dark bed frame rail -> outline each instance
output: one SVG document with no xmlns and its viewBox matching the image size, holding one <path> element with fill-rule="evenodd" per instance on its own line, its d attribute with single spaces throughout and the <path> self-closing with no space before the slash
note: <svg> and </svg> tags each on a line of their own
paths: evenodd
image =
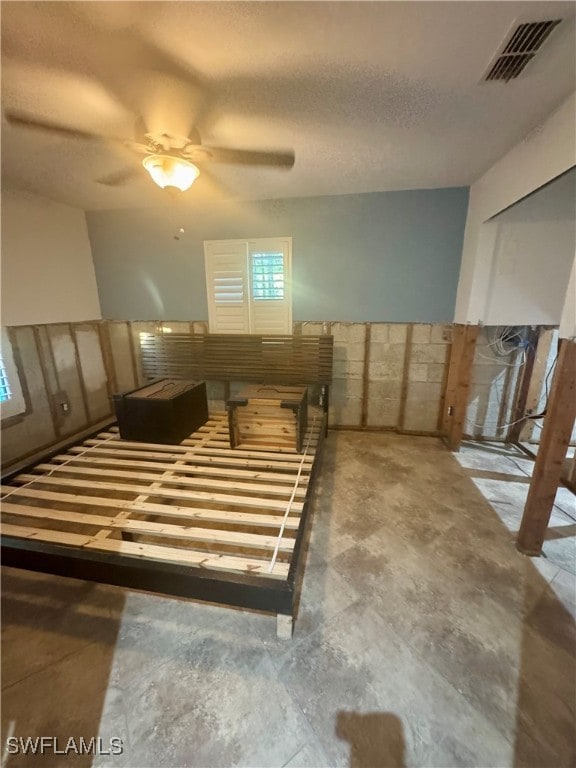
<svg viewBox="0 0 576 768">
<path fill-rule="evenodd" d="M 298 529 L 287 580 L 202 570 L 179 564 L 128 557 L 119 554 L 90 551 L 74 547 L 6 536 L 2 536 L 2 565 L 16 568 L 91 581 L 174 596 L 257 610 L 293 617 L 302 580 L 311 515 L 311 499 L 321 458 L 325 423 L 319 431 L 319 441 Z M 12 473 L 2 480 L 6 482 L 16 473 Z M 20 469 L 17 474 L 28 471 Z M 27 469 L 33 469 L 36 462 Z"/>
<path fill-rule="evenodd" d="M 2 535 L 2 565 L 174 596 L 254 609 L 293 617 L 302 580 L 311 514 L 311 499 L 321 458 L 323 441 L 328 425 L 329 387 L 332 378 L 333 336 L 294 336 L 218 334 L 144 334 L 141 341 L 143 372 L 146 378 L 186 378 L 210 381 L 320 385 L 320 403 L 324 410 L 315 459 L 302 512 L 287 579 L 283 581 L 279 579 L 204 570 L 174 563 L 142 559 Z M 38 461 L 36 455 L 34 463 L 6 474 L 1 480 L 7 484 L 15 475 L 31 471 Z M 63 446 L 45 451 L 44 459 L 63 451 Z M 72 439 L 69 447 L 78 443 Z"/>
</svg>

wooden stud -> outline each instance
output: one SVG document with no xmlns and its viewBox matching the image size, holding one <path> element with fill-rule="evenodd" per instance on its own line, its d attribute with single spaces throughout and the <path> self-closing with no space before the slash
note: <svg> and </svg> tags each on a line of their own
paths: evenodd
<svg viewBox="0 0 576 768">
<path fill-rule="evenodd" d="M 539 449 L 536 458 L 527 499 L 516 544 L 517 549 L 524 554 L 538 556 L 541 552 L 557 490 L 561 479 L 565 458 L 576 416 L 576 342 L 563 339 L 561 344 L 552 383 Z"/>
<path fill-rule="evenodd" d="M 89 407 L 89 400 L 81 363 L 75 327 L 72 323 L 68 323 L 68 330 L 73 343 L 75 359 L 75 363 L 81 392 L 82 401 L 85 413 L 86 422 L 90 424 L 91 418 Z"/>
<path fill-rule="evenodd" d="M 459 367 L 465 333 L 466 326 L 461 324 L 453 325 L 452 342 L 450 349 L 448 371 L 446 381 L 444 404 L 444 410 L 441 429 L 447 435 L 449 431 L 452 420 L 452 415 L 451 410 L 455 401 L 456 389 Z"/>
<path fill-rule="evenodd" d="M 447 440 L 447 444 L 451 451 L 459 451 L 462 439 L 466 415 L 471 378 L 471 373 L 479 327 L 468 325 L 464 327 L 464 334 L 461 347 L 455 378 L 453 402 L 447 404 L 452 410 Z"/>
<path fill-rule="evenodd" d="M 525 362 L 518 377 L 517 389 L 514 406 L 511 413 L 511 424 L 506 437 L 506 443 L 518 443 L 524 425 L 527 406 L 527 400 L 536 357 L 539 338 L 539 334 L 538 329 L 531 329 L 527 338 L 528 343 L 524 353 L 525 355 Z"/>
<path fill-rule="evenodd" d="M 50 378 L 48 374 L 48 369 L 46 365 L 46 360 L 40 339 L 40 330 L 36 324 L 32 328 L 34 335 L 34 342 L 36 346 L 36 351 L 38 355 L 38 360 L 42 374 L 42 380 L 44 384 L 44 389 L 46 392 L 46 396 L 50 410 L 50 416 L 52 420 L 52 427 L 57 440 L 62 436 L 60 428 L 60 423 L 58 419 L 58 413 L 56 409 L 56 404 L 50 390 Z"/>
<path fill-rule="evenodd" d="M 514 411 L 511 401 L 515 403 L 517 399 L 521 377 L 521 371 L 517 360 L 518 352 L 516 350 L 513 361 L 506 361 L 504 369 L 504 381 L 501 393 L 495 432 L 497 436 L 501 437 L 504 430 L 509 429 L 505 425 L 513 421 L 512 415 Z M 511 391 L 513 380 L 515 385 L 513 393 L 511 398 Z M 497 365 L 499 361 L 496 357 L 494 363 Z"/>
<path fill-rule="evenodd" d="M 117 380 L 111 344 L 111 340 L 107 321 L 102 321 L 98 326 L 100 345 L 101 352 L 105 370 L 107 375 L 107 390 L 110 398 L 118 391 Z"/>
<path fill-rule="evenodd" d="M 437 424 L 437 432 L 442 434 L 444 422 L 446 417 L 446 404 L 448 380 L 450 365 L 449 367 L 450 355 L 450 346 L 447 345 L 441 386 L 441 392 L 439 404 Z"/>
<path fill-rule="evenodd" d="M 405 423 L 406 409 L 409 381 L 410 362 L 412 346 L 413 326 L 412 324 L 408 324 L 405 344 L 403 368 L 398 423 L 398 428 L 403 431 Z"/>
<path fill-rule="evenodd" d="M 526 413 L 531 414 L 538 413 L 539 406 L 541 399 L 547 374 L 548 361 L 550 357 L 550 353 L 555 334 L 555 329 L 550 329 L 540 329 L 532 375 L 530 381 L 526 402 Z M 522 428 L 519 437 L 518 442 L 531 440 L 536 423 L 532 420 L 528 418 L 521 426 Z"/>
<path fill-rule="evenodd" d="M 134 382 L 134 386 L 137 387 L 140 385 L 140 379 L 138 362 L 134 342 L 134 337 L 132 328 L 132 324 L 129 320 L 126 323 L 127 330 L 130 355 Z"/>
<path fill-rule="evenodd" d="M 371 331 L 371 324 L 366 322 L 365 327 L 364 358 L 363 373 L 362 405 L 361 414 L 361 426 L 363 427 L 367 426 L 369 390 L 369 377 L 370 355 Z"/>
<path fill-rule="evenodd" d="M 54 325 L 45 325 L 45 336 L 48 348 L 48 352 L 54 375 L 56 386 L 58 392 L 62 391 L 62 389 L 55 357 L 50 328 L 54 327 Z"/>
</svg>

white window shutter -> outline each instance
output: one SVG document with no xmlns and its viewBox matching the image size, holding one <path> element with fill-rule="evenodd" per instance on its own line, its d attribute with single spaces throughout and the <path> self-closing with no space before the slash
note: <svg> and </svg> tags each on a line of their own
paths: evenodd
<svg viewBox="0 0 576 768">
<path fill-rule="evenodd" d="M 210 333 L 292 334 L 291 237 L 249 240 L 204 241 L 205 264 Z"/>
<path fill-rule="evenodd" d="M 247 270 L 247 247 L 245 242 L 235 241 L 211 241 L 205 243 L 205 259 L 209 320 L 209 332 L 214 333 L 250 333 L 250 311 L 249 288 Z"/>
<path fill-rule="evenodd" d="M 292 330 L 291 265 L 291 238 L 275 238 L 270 240 L 264 239 L 252 240 L 248 242 L 248 266 L 251 289 L 251 332 L 255 334 L 291 334 Z"/>
</svg>

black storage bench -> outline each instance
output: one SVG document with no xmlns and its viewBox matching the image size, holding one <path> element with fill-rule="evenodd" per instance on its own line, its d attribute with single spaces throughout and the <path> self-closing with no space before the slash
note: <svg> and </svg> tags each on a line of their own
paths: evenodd
<svg viewBox="0 0 576 768">
<path fill-rule="evenodd" d="M 153 443 L 178 444 L 208 421 L 208 408 L 205 382 L 169 379 L 162 379 L 149 385 L 113 397 L 121 439 Z"/>
</svg>

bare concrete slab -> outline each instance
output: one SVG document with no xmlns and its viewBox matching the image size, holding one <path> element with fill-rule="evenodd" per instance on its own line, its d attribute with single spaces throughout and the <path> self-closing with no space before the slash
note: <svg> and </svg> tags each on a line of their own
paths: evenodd
<svg viewBox="0 0 576 768">
<path fill-rule="evenodd" d="M 178 766 L 327 767 L 469 766 L 555 768 L 575 765 L 576 635 L 576 589 L 568 555 L 574 544 L 569 498 L 560 493 L 553 534 L 544 547 L 547 557 L 534 560 L 518 554 L 513 543 L 531 464 L 503 446 L 466 445 L 456 458 L 435 438 L 344 432 L 329 435 L 316 493 L 314 520 L 299 611 L 291 641 L 276 638 L 276 617 L 3 569 L 3 733 L 13 723 L 15 735 L 97 736 L 124 739 L 122 756 L 67 757 L 65 765 L 172 768 Z M 10 756 L 8 768 L 32 764 L 18 756 Z M 63 765 L 47 755 L 33 765 Z"/>
</svg>

